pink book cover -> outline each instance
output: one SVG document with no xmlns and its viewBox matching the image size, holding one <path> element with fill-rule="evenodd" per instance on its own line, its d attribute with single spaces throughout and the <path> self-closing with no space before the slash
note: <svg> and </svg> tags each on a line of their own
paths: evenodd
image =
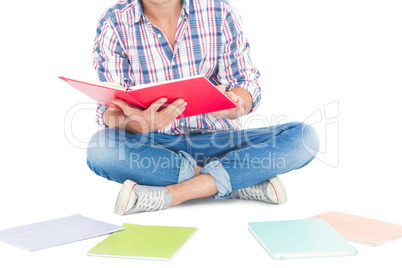
<svg viewBox="0 0 402 268">
<path fill-rule="evenodd" d="M 400 238 L 402 235 L 402 225 L 399 225 L 368 218 L 339 212 L 329 212 L 314 216 L 313 218 L 323 218 L 343 236 L 348 240 L 354 242 L 358 242 L 374 246 L 380 245 L 393 239 Z"/>
<path fill-rule="evenodd" d="M 117 85 L 98 82 L 91 82 L 68 78 L 60 76 L 59 78 L 86 95 L 108 107 L 115 107 L 111 102 L 113 98 L 120 98 L 135 106 L 141 107 L 145 109 L 149 107 L 153 102 L 162 97 L 166 97 L 168 104 L 179 98 L 183 98 L 187 103 L 186 108 L 182 114 L 177 117 L 179 118 L 233 108 L 237 107 L 230 99 L 203 76 L 199 76 L 150 84 L 141 85 L 126 89 Z"/>
</svg>

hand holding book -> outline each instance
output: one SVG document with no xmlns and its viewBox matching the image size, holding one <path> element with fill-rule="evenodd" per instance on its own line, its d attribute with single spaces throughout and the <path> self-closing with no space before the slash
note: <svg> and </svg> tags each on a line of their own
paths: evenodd
<svg viewBox="0 0 402 268">
<path fill-rule="evenodd" d="M 226 92 L 224 85 L 220 85 L 216 87 L 225 94 L 236 106 L 235 108 L 227 109 L 213 112 L 209 113 L 215 117 L 222 117 L 231 119 L 235 119 L 245 115 L 245 110 L 243 106 L 243 100 L 242 98 L 231 91 Z"/>
<path fill-rule="evenodd" d="M 160 110 L 159 109 L 167 102 L 167 98 L 163 97 L 154 102 L 146 109 L 134 106 L 123 100 L 115 97 L 111 102 L 116 105 L 121 108 L 120 109 L 109 107 L 104 114 L 104 122 L 110 127 L 117 127 L 135 133 L 147 133 L 152 131 L 166 128 L 170 124 L 184 111 L 187 104 L 183 99 L 179 98 Z M 124 120 L 121 120 L 122 115 Z"/>
</svg>

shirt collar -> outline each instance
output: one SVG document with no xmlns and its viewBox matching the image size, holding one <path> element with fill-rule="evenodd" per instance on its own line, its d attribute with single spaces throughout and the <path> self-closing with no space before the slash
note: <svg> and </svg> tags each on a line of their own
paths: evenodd
<svg viewBox="0 0 402 268">
<path fill-rule="evenodd" d="M 136 0 L 136 2 L 134 6 L 134 17 L 135 23 L 138 23 L 143 15 L 145 18 L 145 15 L 143 11 L 141 0 Z M 183 4 L 182 13 L 184 9 L 184 11 L 188 16 L 189 14 L 189 1 L 191 0 L 183 0 Z"/>
<path fill-rule="evenodd" d="M 183 7 L 184 11 L 188 14 L 186 15 L 189 15 L 189 1 L 191 0 L 183 0 Z"/>
<path fill-rule="evenodd" d="M 142 7 L 142 4 L 140 0 L 136 0 L 135 2 L 136 2 L 134 6 L 134 19 L 135 23 L 138 23 L 141 17 L 142 16 L 144 15 Z"/>
</svg>

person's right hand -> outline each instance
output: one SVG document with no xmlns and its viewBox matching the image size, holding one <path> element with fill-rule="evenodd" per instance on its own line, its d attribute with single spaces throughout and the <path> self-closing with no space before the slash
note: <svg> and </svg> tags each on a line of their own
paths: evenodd
<svg viewBox="0 0 402 268">
<path fill-rule="evenodd" d="M 187 104 L 183 99 L 178 99 L 159 111 L 158 110 L 167 100 L 166 98 L 162 98 L 157 100 L 153 103 L 145 110 L 138 107 L 133 106 L 121 99 L 115 98 L 112 101 L 112 103 L 120 107 L 122 111 L 126 117 L 124 124 L 128 126 L 130 130 L 136 133 L 147 133 L 152 131 L 166 128 L 169 125 L 184 111 Z M 117 108 L 115 108 L 108 108 L 113 110 Z"/>
</svg>

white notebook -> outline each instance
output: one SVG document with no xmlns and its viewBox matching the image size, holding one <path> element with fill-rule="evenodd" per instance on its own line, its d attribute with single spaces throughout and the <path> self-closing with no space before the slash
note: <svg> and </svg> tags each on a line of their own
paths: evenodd
<svg viewBox="0 0 402 268">
<path fill-rule="evenodd" d="M 34 251 L 82 240 L 108 234 L 125 229 L 124 227 L 99 221 L 77 214 L 72 216 L 26 225 L 3 230 L 0 231 L 0 240 L 7 243 L 29 251 Z"/>
</svg>

